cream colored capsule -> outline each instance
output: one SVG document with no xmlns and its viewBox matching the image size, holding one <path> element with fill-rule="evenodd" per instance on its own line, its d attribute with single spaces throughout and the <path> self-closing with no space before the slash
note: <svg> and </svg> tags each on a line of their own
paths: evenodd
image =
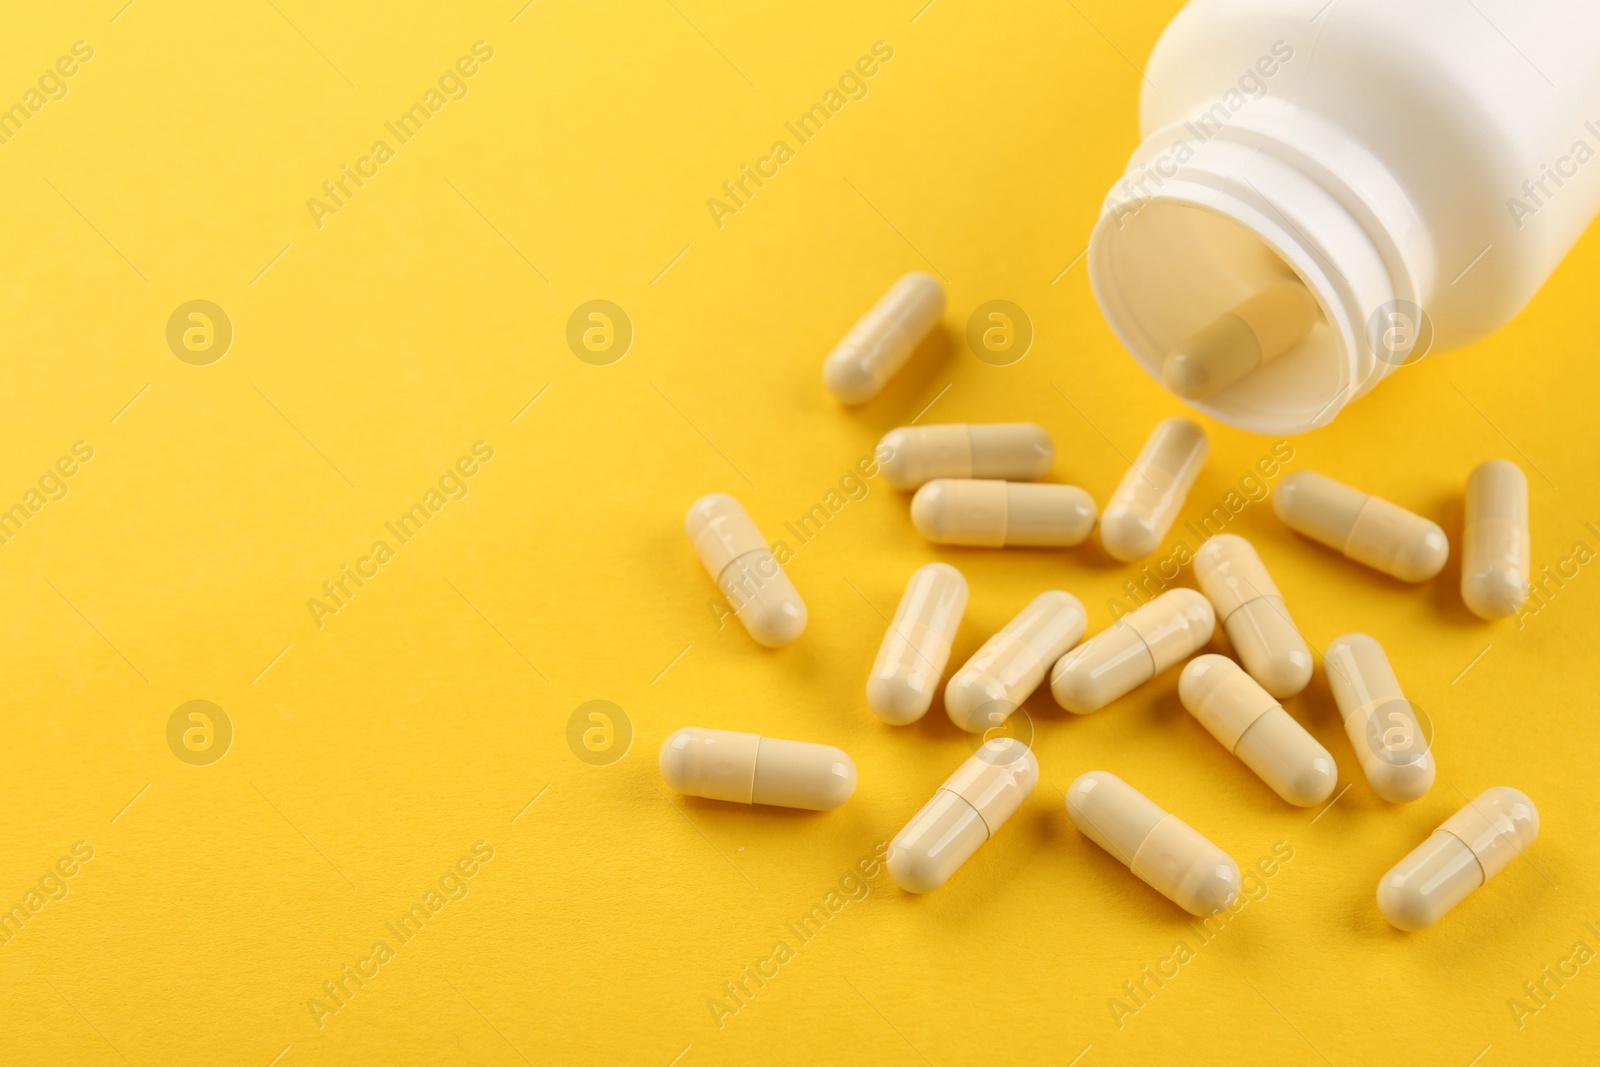
<svg viewBox="0 0 1600 1067">
<path fill-rule="evenodd" d="M 1141 559 L 1155 552 L 1177 516 L 1200 471 L 1208 449 L 1205 433 L 1195 422 L 1175 416 L 1157 425 L 1129 472 L 1123 477 L 1101 520 L 1100 540 L 1108 553 L 1123 563 Z"/>
<path fill-rule="evenodd" d="M 1539 831 L 1539 817 L 1535 805 L 1524 793 L 1510 787 L 1493 787 L 1467 804 L 1383 877 L 1377 891 L 1377 907 L 1390 924 L 1403 931 L 1416 931 L 1431 925 L 1506 866 L 1533 843 Z"/>
<path fill-rule="evenodd" d="M 1309 682 L 1314 668 L 1311 653 L 1287 611 L 1281 595 L 1252 545 L 1237 535 L 1225 534 L 1210 538 L 1195 555 L 1195 577 L 1212 605 L 1245 670 L 1274 697 L 1284 699 L 1300 693 Z"/>
<path fill-rule="evenodd" d="M 923 894 L 941 886 L 1016 811 L 1037 785 L 1039 773 L 1038 761 L 1026 745 L 1014 738 L 1000 737 L 983 743 L 891 841 L 885 860 L 890 876 L 903 890 Z"/>
<path fill-rule="evenodd" d="M 1476 467 L 1469 477 L 1466 490 L 1462 572 L 1462 596 L 1469 609 L 1482 618 L 1493 620 L 1514 615 L 1525 603 L 1530 592 L 1531 552 L 1527 479 L 1518 466 L 1503 460 L 1493 460 Z"/>
<path fill-rule="evenodd" d="M 1075 780 L 1066 793 L 1066 807 L 1070 819 L 1079 830 L 1130 869 L 1139 878 L 1194 916 L 1207 916 L 1231 906 L 1238 897 L 1243 880 L 1236 862 L 1211 842 L 1112 773 L 1092 770 Z"/>
<path fill-rule="evenodd" d="M 1337 767 L 1332 756 L 1257 683 L 1232 660 L 1212 653 L 1188 662 L 1180 676 L 1179 697 L 1184 706 L 1226 748 L 1237 756 L 1286 802 L 1303 807 L 1319 804 L 1330 796 L 1337 781 Z"/>
<path fill-rule="evenodd" d="M 1054 444 L 1045 429 L 1030 423 L 1004 424 L 954 424 L 899 428 L 889 432 L 880 442 L 875 454 L 885 457 L 879 465 L 887 484 L 898 490 L 913 490 L 934 479 L 994 479 L 1014 481 L 1034 481 L 1048 473 L 1054 460 Z"/>
<path fill-rule="evenodd" d="M 1319 319 L 1318 303 L 1303 283 L 1297 280 L 1272 283 L 1203 329 L 1164 359 L 1163 378 L 1174 394 L 1189 399 L 1203 399 L 1216 393 L 1303 342 Z"/>
<path fill-rule="evenodd" d="M 935 543 L 979 547 L 1069 547 L 1083 543 L 1094 527 L 1096 508 L 1090 495 L 1080 488 L 1063 485 L 982 480 L 959 480 L 939 479 L 923 485 L 914 496 L 911 508 L 912 523 L 925 538 Z"/>
<path fill-rule="evenodd" d="M 676 731 L 664 741 L 658 757 L 659 770 L 670 788 L 687 795 L 746 804 L 758 804 L 827 811 L 839 807 L 853 795 L 857 778 L 855 765 L 847 754 L 833 746 L 768 738 L 749 733 L 689 727 Z"/>
<path fill-rule="evenodd" d="M 1406 582 L 1423 582 L 1437 575 L 1448 559 L 1449 542 L 1440 526 L 1380 498 L 1359 491 L 1315 472 L 1301 471 L 1286 476 L 1272 495 L 1274 511 L 1288 527 L 1341 553 L 1351 559 Z"/>
<path fill-rule="evenodd" d="M 1124 616 L 1112 626 L 1066 654 L 1055 665 L 1051 680 L 1052 695 L 1063 708 L 1078 715 L 1097 711 L 1185 659 L 1207 643 L 1215 632 L 1215 613 L 1209 601 L 1195 590 L 1174 589 Z"/>
<path fill-rule="evenodd" d="M 945 293 L 939 281 L 928 273 L 914 272 L 902 276 L 882 298 L 855 324 L 825 360 L 823 374 L 826 387 L 842 404 L 855 405 L 871 400 L 904 365 L 918 345 L 938 323 L 945 306 Z"/>
<path fill-rule="evenodd" d="M 1347 633 L 1330 643 L 1324 655 L 1324 669 L 1347 733 L 1373 791 L 1384 800 L 1399 804 L 1413 801 L 1425 795 L 1435 780 L 1436 765 L 1413 706 L 1406 700 L 1382 647 L 1371 636 Z"/>
<path fill-rule="evenodd" d="M 693 503 L 686 517 L 686 531 L 698 556 L 751 636 L 760 644 L 774 648 L 786 646 L 800 637 L 808 620 L 805 605 L 758 530 L 739 502 L 727 494 L 710 494 Z"/>
<path fill-rule="evenodd" d="M 867 703 L 881 720 L 901 726 L 919 720 L 930 707 L 951 653 L 952 644 L 968 600 L 968 585 L 959 571 L 946 563 L 932 563 L 919 568 L 910 579 L 880 649 L 866 687 Z"/>
<path fill-rule="evenodd" d="M 1004 722 L 1040 685 L 1050 664 L 1080 639 L 1086 627 L 1086 614 L 1080 600 L 1065 592 L 1049 591 L 1038 596 L 1002 629 L 985 643 L 950 680 L 945 691 L 945 708 L 954 724 L 970 732 L 984 732 Z"/>
</svg>

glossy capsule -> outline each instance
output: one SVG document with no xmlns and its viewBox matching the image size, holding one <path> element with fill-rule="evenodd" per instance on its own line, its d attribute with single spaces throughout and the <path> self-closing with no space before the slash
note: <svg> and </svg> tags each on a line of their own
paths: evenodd
<svg viewBox="0 0 1600 1067">
<path fill-rule="evenodd" d="M 893 880 L 905 891 L 924 894 L 942 885 L 990 837 L 1005 823 L 1037 786 L 1039 775 L 1038 761 L 1026 745 L 1014 738 L 1001 737 L 984 742 L 891 841 L 884 861 Z"/>
<path fill-rule="evenodd" d="M 1380 880 L 1377 893 L 1377 906 L 1386 920 L 1401 931 L 1416 931 L 1431 925 L 1504 868 L 1535 841 L 1540 827 L 1536 805 L 1523 793 L 1507 786 L 1488 789 L 1451 817 Z"/>
<path fill-rule="evenodd" d="M 928 273 L 916 272 L 903 275 L 851 329 L 824 361 L 823 374 L 826 387 L 838 401 L 855 406 L 874 398 L 907 361 L 915 349 L 939 321 L 945 306 L 945 293 L 939 281 Z"/>
<path fill-rule="evenodd" d="M 1072 547 L 1086 540 L 1094 527 L 1097 508 L 1088 493 L 1074 486 L 985 480 L 959 480 L 939 479 L 923 485 L 914 496 L 911 508 L 912 523 L 929 542 L 975 547 Z"/>
<path fill-rule="evenodd" d="M 1303 342 L 1319 319 L 1318 303 L 1305 286 L 1297 280 L 1274 282 L 1224 314 L 1167 356 L 1163 365 L 1163 378 L 1172 393 L 1187 399 L 1203 399 L 1218 392 Z"/>
<path fill-rule="evenodd" d="M 736 499 L 725 494 L 710 494 L 696 501 L 688 511 L 685 525 L 687 534 L 707 573 L 712 577 L 751 636 L 762 645 L 775 648 L 789 645 L 803 633 L 807 619 L 806 607 L 750 517 Z"/>
<path fill-rule="evenodd" d="M 1071 820 L 1080 831 L 1130 869 L 1136 876 L 1194 916 L 1207 916 L 1231 906 L 1239 895 L 1242 883 L 1240 870 L 1232 858 L 1182 821 L 1165 811 L 1120 778 L 1106 771 L 1091 771 L 1076 779 L 1066 793 L 1066 809 Z"/>
<path fill-rule="evenodd" d="M 877 716 L 888 724 L 903 725 L 919 720 L 929 710 L 951 653 L 952 644 L 968 600 L 968 584 L 958 570 L 945 563 L 932 563 L 919 568 L 910 579 L 882 643 L 866 687 L 867 702 Z"/>
<path fill-rule="evenodd" d="M 1195 555 L 1195 575 L 1246 671 L 1274 697 L 1284 699 L 1302 692 L 1313 674 L 1312 655 L 1286 608 L 1281 595 L 1252 545 L 1240 536 L 1225 534 L 1210 538 Z"/>
<path fill-rule="evenodd" d="M 1435 780 L 1436 765 L 1414 707 L 1406 700 L 1384 650 L 1374 638 L 1363 634 L 1346 634 L 1329 643 L 1324 658 L 1324 670 L 1347 733 L 1370 786 L 1380 798 L 1393 803 L 1408 803 L 1425 795 Z"/>
<path fill-rule="evenodd" d="M 1290 528 L 1341 553 L 1346 557 L 1406 582 L 1416 583 L 1432 579 L 1445 565 L 1449 552 L 1448 539 L 1438 525 L 1376 496 L 1371 496 L 1315 472 L 1301 471 L 1286 476 L 1272 495 L 1275 513 Z"/>
<path fill-rule="evenodd" d="M 662 745 L 658 759 L 659 770 L 669 787 L 681 794 L 744 804 L 758 804 L 815 810 L 831 810 L 845 803 L 853 794 L 857 778 L 855 765 L 847 754 L 833 746 L 768 738 L 749 733 L 689 727 L 673 732 Z"/>
<path fill-rule="evenodd" d="M 1187 419 L 1174 417 L 1158 423 L 1130 470 L 1126 473 L 1106 509 L 1101 522 L 1101 542 L 1109 554 L 1124 563 L 1144 558 L 1155 552 L 1175 520 L 1202 467 L 1209 446 L 1202 427 Z"/>
<path fill-rule="evenodd" d="M 1049 472 L 1054 458 L 1054 444 L 1045 429 L 1030 423 L 1003 424 L 956 424 L 903 427 L 891 431 L 882 438 L 875 454 L 881 456 L 880 469 L 887 484 L 898 490 L 914 490 L 934 479 L 995 479 L 1013 481 L 1035 481 Z"/>
<path fill-rule="evenodd" d="M 1094 713 L 1192 655 L 1212 638 L 1215 628 L 1215 612 L 1207 598 L 1190 589 L 1173 589 L 1123 617 L 1113 625 L 1063 656 L 1055 665 L 1051 679 L 1052 694 L 1063 708 L 1077 714 Z"/>
<path fill-rule="evenodd" d="M 1257 683 L 1232 660 L 1212 653 L 1192 660 L 1180 674 L 1179 697 L 1186 709 L 1226 748 L 1252 769 L 1273 791 L 1290 804 L 1307 807 L 1321 803 L 1332 794 L 1338 776 L 1334 758 Z"/>
<path fill-rule="evenodd" d="M 1505 460 L 1491 460 L 1475 468 L 1467 481 L 1462 566 L 1462 595 L 1467 607 L 1480 617 L 1491 620 L 1512 616 L 1524 606 L 1530 592 L 1531 553 L 1528 482 L 1521 469 Z"/>
<path fill-rule="evenodd" d="M 1080 639 L 1086 627 L 1086 614 L 1080 600 L 1064 592 L 1052 591 L 1041 594 L 980 648 L 952 678 L 945 689 L 945 709 L 956 726 L 979 734 L 1001 724 L 1040 686 L 1051 663 Z"/>
</svg>

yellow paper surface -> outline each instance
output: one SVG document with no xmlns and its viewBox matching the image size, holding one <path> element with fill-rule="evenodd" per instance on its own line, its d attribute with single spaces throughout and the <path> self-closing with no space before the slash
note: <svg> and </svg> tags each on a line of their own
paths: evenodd
<svg viewBox="0 0 1600 1067">
<path fill-rule="evenodd" d="M 864 707 L 863 680 L 908 574 L 934 558 L 956 563 L 973 588 L 956 663 L 1044 588 L 1073 591 L 1099 631 L 1147 572 L 1079 551 L 940 551 L 915 535 L 904 495 L 850 473 L 887 429 L 909 422 L 1035 420 L 1056 436 L 1055 476 L 1106 500 L 1155 421 L 1183 410 L 1122 353 L 1093 306 L 1081 257 L 1100 202 L 1136 143 L 1137 73 L 1176 0 L 1147 3 L 574 3 L 353 4 L 73 2 L 16 7 L 0 35 L 0 101 L 26 108 L 0 149 L 6 283 L 0 291 L 0 506 L 23 506 L 0 549 L 6 731 L 0 762 L 0 907 L 23 909 L 0 949 L 4 1063 L 737 1063 L 1572 1062 L 1592 1053 L 1600 990 L 1592 677 L 1600 589 L 1594 338 L 1600 245 L 1590 234 L 1522 317 L 1491 340 L 1407 369 L 1323 430 L 1285 445 L 1206 422 L 1213 451 L 1177 529 L 1237 497 L 1226 528 L 1255 542 L 1314 648 L 1352 629 L 1376 635 L 1436 732 L 1439 783 L 1420 803 L 1393 808 L 1367 788 L 1321 678 L 1287 706 L 1338 758 L 1343 793 L 1328 810 L 1290 810 L 1178 705 L 1173 671 L 1096 717 L 1069 717 L 1041 691 L 1025 707 L 1044 779 L 1022 810 L 945 888 L 922 899 L 899 893 L 871 858 L 970 751 L 939 705 L 919 725 L 887 728 Z M 1521 620 L 1486 625 L 1461 607 L 1455 561 L 1436 582 L 1405 588 L 1289 534 L 1259 497 L 1287 471 L 1320 469 L 1459 530 L 1466 473 L 1495 456 L 1527 471 L 1544 603 Z M 1090 768 L 1119 773 L 1254 870 L 1248 903 L 1217 932 L 1188 920 L 1070 826 L 1061 790 Z M 748 808 L 668 796 L 654 761 L 663 737 L 690 724 L 841 745 L 860 768 L 855 799 L 827 815 Z M 1377 878 L 1468 798 L 1501 783 L 1528 791 L 1544 820 L 1536 847 L 1431 931 L 1401 936 L 1374 909 Z M 729 491 L 785 546 L 812 619 L 799 644 L 769 653 L 725 617 L 681 530 L 688 503 Z M 821 357 L 897 275 L 914 268 L 947 279 L 945 326 L 876 402 L 846 412 L 820 388 Z M 968 348 L 968 318 L 994 299 L 1020 307 L 1033 335 L 1024 359 L 995 367 Z M 621 359 L 573 354 L 568 318 L 594 299 L 622 308 L 633 335 Z M 803 141 L 788 127 L 833 91 L 845 102 Z M 806 541 L 788 530 L 821 506 Z"/>
</svg>

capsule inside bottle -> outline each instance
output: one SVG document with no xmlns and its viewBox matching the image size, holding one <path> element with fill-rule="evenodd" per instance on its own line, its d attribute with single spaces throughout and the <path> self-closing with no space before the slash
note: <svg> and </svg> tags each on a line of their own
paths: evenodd
<svg viewBox="0 0 1600 1067">
<path fill-rule="evenodd" d="M 898 428 L 889 432 L 880 442 L 876 454 L 882 457 L 879 466 L 887 484 L 898 490 L 914 490 L 935 479 L 977 479 L 1011 481 L 1034 481 L 1048 474 L 1054 459 L 1054 444 L 1049 434 L 1041 427 L 1029 423 L 1002 424 L 956 424 Z"/>
<path fill-rule="evenodd" d="M 1063 708 L 1076 714 L 1093 714 L 1186 658 L 1213 638 L 1216 613 L 1207 599 L 1195 590 L 1173 589 L 1123 617 L 1111 627 L 1059 658 L 1051 675 L 1052 695 Z"/>
<path fill-rule="evenodd" d="M 1230 386 L 1265 364 L 1290 351 L 1307 338 L 1321 315 L 1317 303 L 1307 288 L 1297 280 L 1274 282 L 1221 316 L 1165 358 L 1162 377 L 1171 391 L 1185 399 L 1204 399 Z"/>
<path fill-rule="evenodd" d="M 969 857 L 1010 818 L 1037 786 L 1039 771 L 1037 760 L 1026 745 L 1014 738 L 1000 737 L 984 742 L 892 840 L 884 861 L 894 882 L 908 892 L 925 893 L 942 886 Z"/>
<path fill-rule="evenodd" d="M 855 792 L 856 768 L 848 755 L 833 746 L 761 737 L 755 734 L 689 727 L 674 732 L 663 744 L 658 757 L 659 770 L 670 788 L 682 794 L 743 804 L 757 804 L 816 810 L 831 810 L 844 804 Z"/>
<path fill-rule="evenodd" d="M 1385 652 L 1376 640 L 1365 634 L 1346 634 L 1329 643 L 1324 656 L 1324 670 L 1347 733 L 1370 786 L 1379 797 L 1392 803 L 1408 803 L 1426 795 L 1436 777 L 1436 765 L 1415 708 L 1405 698 Z"/>
<path fill-rule="evenodd" d="M 1096 508 L 1090 494 L 1074 486 L 982 480 L 957 480 L 941 479 L 925 483 L 914 496 L 911 509 L 912 523 L 930 542 L 975 547 L 1072 547 L 1087 539 L 1095 524 Z"/>
<path fill-rule="evenodd" d="M 1532 801 L 1523 793 L 1510 787 L 1493 787 L 1471 801 L 1381 878 L 1377 893 L 1378 910 L 1390 924 L 1403 931 L 1417 931 L 1435 923 L 1532 845 L 1539 831 L 1539 815 Z"/>
<path fill-rule="evenodd" d="M 1300 693 L 1309 682 L 1314 668 L 1310 651 L 1289 614 L 1280 593 L 1252 545 L 1241 537 L 1225 533 L 1209 539 L 1195 555 L 1195 576 L 1217 614 L 1245 670 L 1274 697 L 1282 700 Z"/>
<path fill-rule="evenodd" d="M 1530 591 L 1531 557 L 1528 480 L 1519 467 L 1504 460 L 1491 460 L 1475 468 L 1469 478 L 1466 490 L 1462 572 L 1462 597 L 1469 609 L 1482 618 L 1493 620 L 1516 614 L 1526 602 Z"/>
<path fill-rule="evenodd" d="M 1135 462 L 1123 478 L 1101 518 L 1101 541 L 1107 552 L 1121 562 L 1131 562 L 1152 555 L 1170 529 L 1202 467 L 1209 446 L 1203 429 L 1189 419 L 1174 417 L 1157 425 Z"/>
<path fill-rule="evenodd" d="M 907 361 L 918 344 L 929 334 L 944 312 L 945 298 L 943 287 L 935 277 L 922 272 L 912 272 L 899 279 L 867 314 L 858 321 L 825 360 L 823 371 L 825 386 L 842 404 L 859 405 L 875 397 Z"/>
<path fill-rule="evenodd" d="M 807 614 L 805 605 L 748 514 L 736 499 L 725 494 L 710 494 L 693 503 L 685 519 L 686 532 L 707 573 L 711 576 L 748 632 L 759 643 L 768 647 L 783 647 L 798 639 L 805 629 Z"/>
<path fill-rule="evenodd" d="M 1109 771 L 1091 771 L 1076 779 L 1066 793 L 1066 808 L 1073 825 L 1149 885 L 1193 915 L 1206 916 L 1230 907 L 1238 897 L 1243 882 L 1236 862 L 1214 844 Z"/>
<path fill-rule="evenodd" d="M 952 644 L 968 599 L 968 585 L 959 571 L 945 563 L 931 563 L 914 571 L 902 597 L 894 619 L 885 636 L 866 686 L 867 703 L 881 720 L 900 726 L 920 720 L 930 707 L 951 654 Z"/>
<path fill-rule="evenodd" d="M 1290 804 L 1309 808 L 1329 798 L 1337 782 L 1337 767 L 1332 756 L 1259 685 L 1232 660 L 1212 653 L 1189 661 L 1180 676 L 1179 697 L 1185 708 L 1225 747 L 1255 772 L 1273 791 Z"/>
<path fill-rule="evenodd" d="M 1034 691 L 1043 680 L 1049 665 L 1080 639 L 1086 626 L 1086 614 L 1080 600 L 1063 591 L 1049 591 L 1036 598 L 998 633 L 991 637 L 951 679 L 945 691 L 945 707 L 953 723 L 964 730 L 980 734 L 1003 723 Z"/>
</svg>

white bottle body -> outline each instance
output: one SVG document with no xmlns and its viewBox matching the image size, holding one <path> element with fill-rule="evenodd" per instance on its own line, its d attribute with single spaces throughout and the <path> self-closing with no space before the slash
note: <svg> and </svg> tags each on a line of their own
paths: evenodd
<svg viewBox="0 0 1600 1067">
<path fill-rule="evenodd" d="M 1150 58 L 1141 105 L 1142 145 L 1110 198 L 1090 248 L 1090 270 L 1097 297 L 1115 333 L 1159 382 L 1163 357 L 1254 291 L 1286 276 L 1298 276 L 1318 300 L 1324 319 L 1296 349 L 1195 406 L 1225 422 L 1261 432 L 1294 433 L 1320 426 L 1407 361 L 1470 343 L 1505 325 L 1531 299 L 1600 211 L 1600 5 L 1589 0 L 1405 0 L 1191 0 L 1167 29 Z"/>
</svg>

